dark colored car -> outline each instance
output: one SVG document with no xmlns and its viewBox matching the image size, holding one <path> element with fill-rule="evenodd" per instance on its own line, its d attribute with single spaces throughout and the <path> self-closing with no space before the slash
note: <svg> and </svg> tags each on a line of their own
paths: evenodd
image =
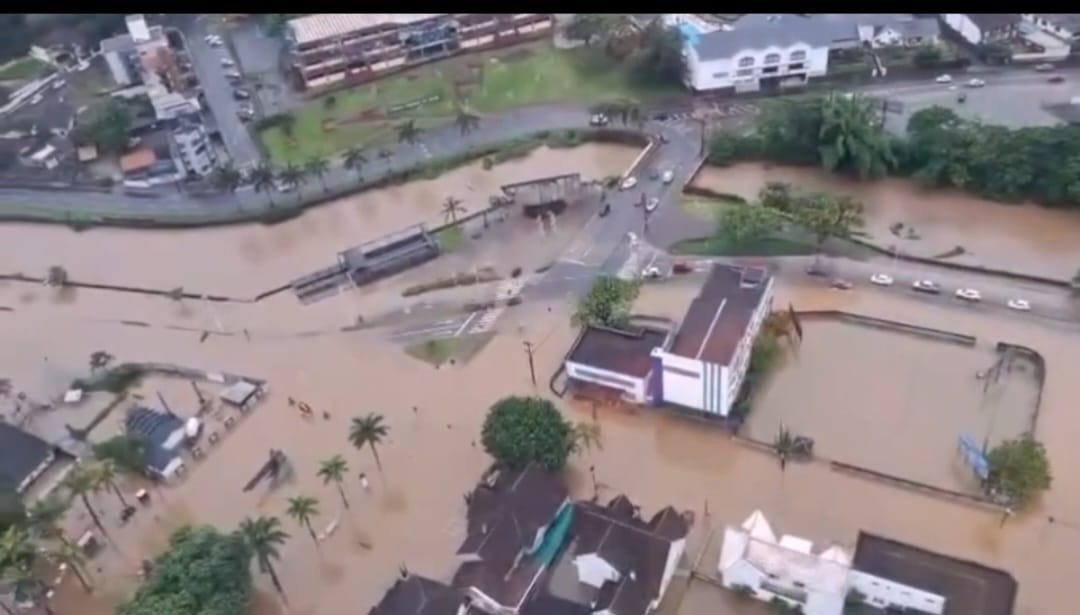
<svg viewBox="0 0 1080 615">
<path fill-rule="evenodd" d="M 252 96 L 250 91 L 242 89 L 234 89 L 233 92 L 233 96 L 235 100 L 249 100 Z"/>
<path fill-rule="evenodd" d="M 1050 83 L 1056 84 L 1065 82 L 1065 77 L 1061 75 L 1056 75 L 1049 77 L 1047 81 Z"/>
</svg>

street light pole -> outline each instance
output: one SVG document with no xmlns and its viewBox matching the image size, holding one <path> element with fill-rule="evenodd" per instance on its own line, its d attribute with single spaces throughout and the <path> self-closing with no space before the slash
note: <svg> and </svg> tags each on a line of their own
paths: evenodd
<svg viewBox="0 0 1080 615">
<path fill-rule="evenodd" d="M 534 345 L 529 341 L 525 341 L 523 342 L 528 359 L 530 374 L 532 383 L 535 389 L 537 385 L 534 362 Z"/>
</svg>

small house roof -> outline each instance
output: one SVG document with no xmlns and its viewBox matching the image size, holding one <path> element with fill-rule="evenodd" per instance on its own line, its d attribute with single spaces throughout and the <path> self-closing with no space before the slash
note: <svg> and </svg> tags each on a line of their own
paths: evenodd
<svg viewBox="0 0 1080 615">
<path fill-rule="evenodd" d="M 120 157 L 120 164 L 121 170 L 126 173 L 143 170 L 149 168 L 157 161 L 157 157 L 153 149 L 146 147 L 140 147 Z"/>
</svg>

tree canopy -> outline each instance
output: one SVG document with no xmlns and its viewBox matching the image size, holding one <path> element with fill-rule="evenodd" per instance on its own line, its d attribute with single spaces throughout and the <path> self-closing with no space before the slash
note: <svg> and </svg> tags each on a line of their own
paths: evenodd
<svg viewBox="0 0 1080 615">
<path fill-rule="evenodd" d="M 758 204 L 748 203 L 723 208 L 717 218 L 717 235 L 733 246 L 741 246 L 761 239 L 777 229 L 781 224 L 780 216 L 776 211 Z"/>
<path fill-rule="evenodd" d="M 1029 436 L 1004 441 L 991 450 L 987 456 L 989 471 L 987 486 L 990 491 L 1007 497 L 1017 508 L 1028 504 L 1039 492 L 1049 489 L 1052 479 L 1049 463 L 1044 446 Z"/>
<path fill-rule="evenodd" d="M 241 534 L 236 532 L 225 534 L 210 526 L 182 528 L 172 535 L 168 550 L 157 558 L 150 574 L 130 600 L 119 607 L 117 612 L 121 615 L 231 615 L 247 612 L 252 596 L 252 580 L 250 570 L 251 551 Z"/>
<path fill-rule="evenodd" d="M 595 325 L 618 328 L 626 325 L 632 304 L 639 294 L 639 286 L 636 282 L 624 280 L 614 276 L 600 276 L 593 284 L 588 292 L 579 301 L 573 320 L 578 325 Z"/>
<path fill-rule="evenodd" d="M 561 470 L 576 444 L 573 428 L 563 417 L 550 401 L 537 397 L 512 396 L 501 399 L 491 407 L 485 419 L 482 430 L 482 443 L 485 449 L 499 464 L 512 469 L 519 469 L 533 462 L 537 463 L 552 471 Z"/>
</svg>

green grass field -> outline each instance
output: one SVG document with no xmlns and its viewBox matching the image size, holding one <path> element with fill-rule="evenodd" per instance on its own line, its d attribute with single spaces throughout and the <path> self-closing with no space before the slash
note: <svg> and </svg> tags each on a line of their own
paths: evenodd
<svg viewBox="0 0 1080 615">
<path fill-rule="evenodd" d="M 29 56 L 10 61 L 0 66 L 0 81 L 13 80 L 28 80 L 33 78 L 44 72 L 48 65 L 32 57 Z"/>
<path fill-rule="evenodd" d="M 290 139 L 278 126 L 261 130 L 259 136 L 275 164 L 303 162 L 315 156 L 329 156 L 350 147 L 372 147 L 396 140 L 395 124 L 412 117 L 421 128 L 430 128 L 452 121 L 457 99 L 461 97 L 471 109 L 480 114 L 497 113 L 528 104 L 559 101 L 578 102 L 588 104 L 625 98 L 642 99 L 674 93 L 673 87 L 641 86 L 634 83 L 627 69 L 593 49 L 557 50 L 547 42 L 492 52 L 467 55 L 436 63 L 368 84 L 322 96 L 309 102 L 294 112 L 295 124 Z M 385 115 L 391 106 L 438 96 L 435 101 L 387 119 Z M 376 114 L 373 120 L 357 121 L 365 111 Z"/>
</svg>

